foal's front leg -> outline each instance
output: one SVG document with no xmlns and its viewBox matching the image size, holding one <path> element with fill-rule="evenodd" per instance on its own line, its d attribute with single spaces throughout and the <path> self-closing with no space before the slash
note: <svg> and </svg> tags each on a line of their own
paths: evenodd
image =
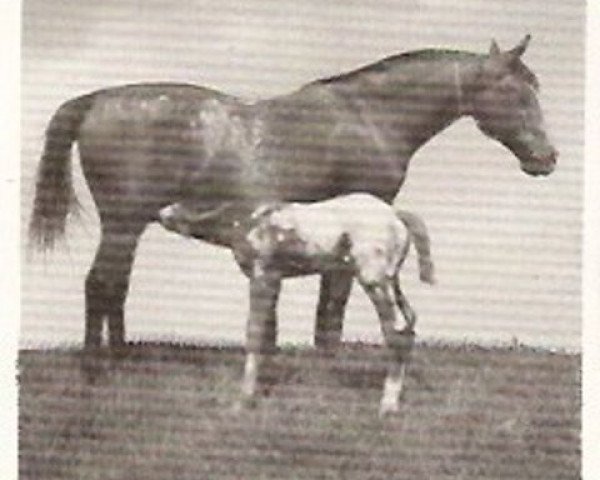
<svg viewBox="0 0 600 480">
<path fill-rule="evenodd" d="M 251 404 L 256 397 L 260 366 L 267 354 L 273 353 L 271 334 L 272 325 L 277 322 L 276 317 L 276 308 L 281 286 L 281 277 L 276 273 L 270 272 L 260 267 L 255 267 L 254 271 L 250 278 L 250 310 L 247 324 L 246 361 L 242 386 L 242 401 Z"/>
</svg>

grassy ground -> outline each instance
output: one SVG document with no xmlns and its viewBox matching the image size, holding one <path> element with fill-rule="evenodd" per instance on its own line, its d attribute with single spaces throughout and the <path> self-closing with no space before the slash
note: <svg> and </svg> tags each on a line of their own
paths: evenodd
<svg viewBox="0 0 600 480">
<path fill-rule="evenodd" d="M 20 404 L 19 413 L 20 479 L 30 479 L 248 479 L 541 479 L 579 479 L 580 385 L 580 356 L 526 350 L 487 350 L 466 347 L 418 346 L 409 371 L 401 413 L 382 422 L 376 417 L 384 370 L 379 348 L 349 345 L 332 359 L 318 356 L 312 349 L 284 349 L 264 377 L 266 399 L 253 410 L 235 414 L 231 407 L 237 396 L 244 358 L 240 349 L 197 348 L 168 345 L 134 345 L 129 355 L 92 386 L 82 380 L 76 351 L 21 351 L 19 361 Z"/>
</svg>

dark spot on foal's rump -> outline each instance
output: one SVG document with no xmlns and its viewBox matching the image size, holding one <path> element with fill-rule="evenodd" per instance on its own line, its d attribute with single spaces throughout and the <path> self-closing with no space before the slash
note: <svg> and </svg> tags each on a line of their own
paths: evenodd
<svg viewBox="0 0 600 480">
<path fill-rule="evenodd" d="M 310 261 L 307 252 L 307 243 L 299 235 L 295 228 L 282 228 L 278 226 L 271 226 L 268 233 L 270 242 L 273 246 L 274 255 L 274 259 L 278 264 L 303 265 Z"/>
<path fill-rule="evenodd" d="M 343 232 L 340 236 L 336 245 L 333 252 L 333 258 L 341 265 L 346 265 L 352 262 L 351 251 L 352 245 L 352 241 L 351 237 L 347 232 Z"/>
</svg>

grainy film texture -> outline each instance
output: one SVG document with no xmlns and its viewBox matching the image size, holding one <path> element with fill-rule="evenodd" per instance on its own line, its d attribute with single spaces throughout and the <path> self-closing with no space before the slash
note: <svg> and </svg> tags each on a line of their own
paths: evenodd
<svg viewBox="0 0 600 480">
<path fill-rule="evenodd" d="M 20 474 L 27 478 L 578 478 L 580 416 L 581 256 L 583 156 L 585 4 L 578 1 L 351 1 L 116 1 L 92 2 L 27 0 L 23 2 L 22 61 L 21 215 L 24 240 L 34 224 L 38 241 L 48 246 L 61 227 L 49 227 L 70 202 L 69 180 L 81 207 L 80 215 L 66 215 L 65 240 L 41 255 L 23 243 L 20 347 Z M 254 361 L 246 358 L 247 316 L 274 295 L 272 281 L 253 303 L 248 280 L 223 244 L 263 200 L 318 202 L 355 191 L 366 191 L 425 220 L 437 282 L 431 287 L 420 282 L 417 256 L 412 248 L 400 272 L 403 292 L 418 315 L 415 346 L 407 361 L 402 395 L 390 415 L 377 416 L 380 397 L 395 389 L 378 319 L 377 293 L 354 284 L 343 317 L 343 344 L 314 343 L 316 317 L 340 319 L 348 283 L 337 277 L 324 290 L 317 275 L 283 280 L 278 299 L 277 352 L 260 368 L 258 401 L 239 401 L 240 392 L 251 383 Z M 194 208 L 215 213 L 198 241 L 157 224 L 161 209 L 191 197 Z M 36 196 L 36 173 L 46 177 L 49 196 Z M 130 282 L 110 274 L 132 263 Z M 316 219 L 313 234 L 333 220 L 325 214 Z M 109 337 L 115 348 L 96 349 L 100 335 Z M 184 218 L 199 225 L 207 218 L 192 210 Z M 93 351 L 93 374 L 81 351 Z"/>
</svg>

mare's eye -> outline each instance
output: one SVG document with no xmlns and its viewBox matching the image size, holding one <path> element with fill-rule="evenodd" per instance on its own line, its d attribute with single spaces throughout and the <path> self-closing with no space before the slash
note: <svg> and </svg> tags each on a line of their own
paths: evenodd
<svg viewBox="0 0 600 480">
<path fill-rule="evenodd" d="M 529 94 L 525 93 L 526 94 L 521 94 L 519 97 L 519 101 L 520 105 L 526 107 L 530 105 L 531 103 L 531 97 Z"/>
</svg>

